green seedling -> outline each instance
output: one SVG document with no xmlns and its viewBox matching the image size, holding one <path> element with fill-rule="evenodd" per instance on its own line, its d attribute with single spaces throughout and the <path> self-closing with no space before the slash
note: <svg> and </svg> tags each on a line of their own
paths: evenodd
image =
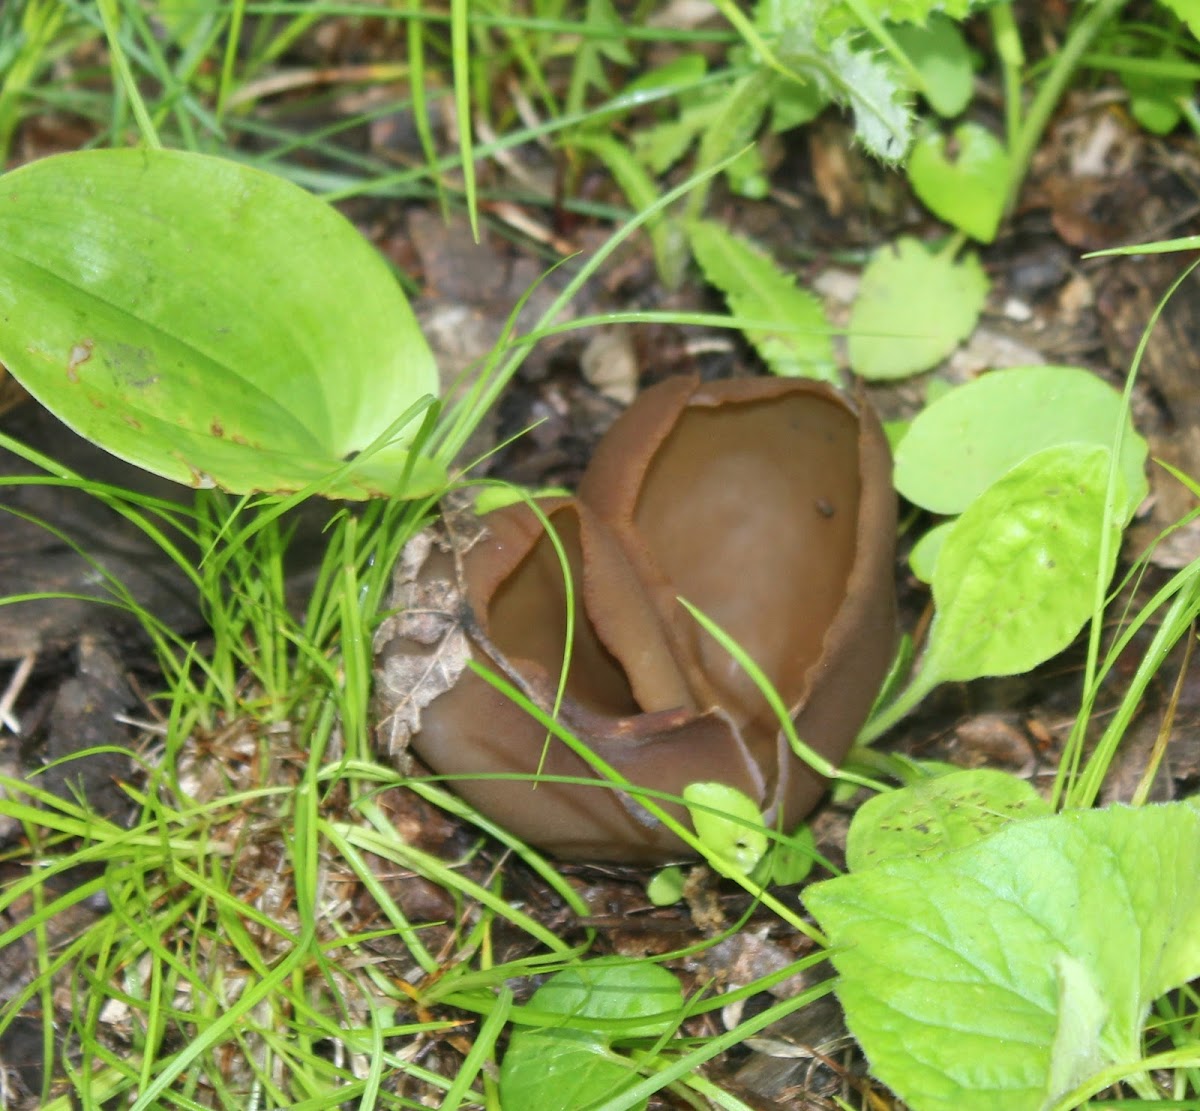
<svg viewBox="0 0 1200 1111">
<path fill-rule="evenodd" d="M 938 513 L 961 513 L 954 521 L 940 526 L 914 550 L 914 570 L 931 583 L 936 610 L 923 656 L 909 686 L 872 717 L 861 739 L 878 736 L 941 682 L 1024 672 L 1068 646 L 1094 611 L 1097 579 L 1107 585 L 1114 570 L 1120 535 L 1146 493 L 1146 444 L 1132 429 L 1121 395 L 1085 371 L 1064 367 L 1032 367 L 997 371 L 943 395 L 913 421 L 897 450 L 896 479 L 899 490 L 916 504 Z"/>
<path fill-rule="evenodd" d="M 811 826 L 805 825 L 787 837 L 773 841 L 756 866 L 751 878 L 765 887 L 773 885 L 786 886 L 797 884 L 806 879 L 819 859 L 814 835 Z"/>
<path fill-rule="evenodd" d="M 763 888 L 799 884 L 810 874 L 818 858 L 814 835 L 807 824 L 787 837 L 769 835 L 751 799 L 720 783 L 696 783 L 689 786 L 684 793 L 698 837 L 708 859 L 726 863 Z M 657 872 L 647 884 L 647 897 L 656 906 L 672 905 L 683 899 L 687 878 L 683 867 L 672 865 Z M 764 850 L 758 853 L 760 841 L 766 842 Z"/>
<path fill-rule="evenodd" d="M 677 865 L 671 865 L 656 873 L 647 884 L 647 896 L 653 905 L 661 907 L 673 905 L 682 899 L 686 881 L 686 874 L 683 868 Z"/>
<path fill-rule="evenodd" d="M 1141 127 L 1155 135 L 1166 135 L 1173 131 L 1184 117 L 1185 108 L 1193 97 L 1197 78 L 1197 68 L 1194 63 L 1188 63 L 1176 49 L 1168 44 L 1156 58 L 1144 60 L 1136 59 L 1116 69 L 1121 81 L 1129 95 L 1129 111 Z M 1180 76 L 1171 76 L 1172 70 L 1178 72 Z"/>
<path fill-rule="evenodd" d="M 237 492 L 315 490 L 330 497 L 413 496 L 429 493 L 445 481 L 443 471 L 409 450 L 423 414 L 438 391 L 436 366 L 404 296 L 381 258 L 340 214 L 295 185 L 234 162 L 188 152 L 147 149 L 79 152 L 36 161 L 0 179 L 0 359 L 26 388 L 76 431 L 130 462 L 182 483 Z"/>
</svg>

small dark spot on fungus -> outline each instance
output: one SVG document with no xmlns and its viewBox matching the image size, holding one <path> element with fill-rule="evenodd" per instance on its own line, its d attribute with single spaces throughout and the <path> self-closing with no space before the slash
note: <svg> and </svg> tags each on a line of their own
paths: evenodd
<svg viewBox="0 0 1200 1111">
<path fill-rule="evenodd" d="M 843 758 L 865 718 L 892 658 L 895 639 L 894 547 L 896 512 L 887 442 L 873 411 L 823 384 L 791 378 L 702 383 L 693 377 L 671 379 L 643 392 L 600 442 L 575 497 L 541 498 L 539 505 L 566 551 L 576 604 L 570 669 L 558 719 L 599 757 L 633 784 L 678 796 L 693 781 L 721 781 L 749 795 L 771 824 L 793 829 L 819 801 L 826 783 L 794 754 L 758 687 L 677 602 L 683 596 L 725 629 L 762 668 L 788 707 L 800 738 L 834 762 Z M 598 777 L 583 760 L 479 676 L 466 668 L 424 706 L 410 746 L 436 773 L 456 776 L 452 786 L 484 814 L 536 846 L 572 859 L 656 862 L 688 855 L 684 845 L 641 808 L 635 795 L 610 788 L 533 781 L 539 768 L 549 776 Z M 417 577 L 417 584 L 456 583 L 459 558 L 470 619 L 463 627 L 471 653 L 483 666 L 504 675 L 547 712 L 554 706 L 566 631 L 566 592 L 559 557 L 539 518 L 518 503 L 485 515 L 486 533 L 463 554 L 432 549 Z M 398 656 L 431 658 L 431 645 L 391 633 L 376 640 L 379 668 Z M 810 506 L 839 507 L 816 528 Z M 513 772 L 528 780 L 471 778 Z M 683 808 L 667 807 L 686 824 Z"/>
<path fill-rule="evenodd" d="M 86 338 L 74 344 L 70 351 L 66 371 L 68 380 L 74 383 L 79 381 L 78 369 L 91 358 L 94 350 L 94 340 Z"/>
</svg>

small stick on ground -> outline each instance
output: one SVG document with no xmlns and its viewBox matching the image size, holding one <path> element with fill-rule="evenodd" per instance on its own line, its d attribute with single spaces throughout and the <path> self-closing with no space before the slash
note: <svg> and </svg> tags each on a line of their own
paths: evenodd
<svg viewBox="0 0 1200 1111">
<path fill-rule="evenodd" d="M 21 734 L 20 722 L 13 712 L 16 702 L 29 678 L 37 657 L 37 651 L 32 651 L 25 654 L 19 661 L 0 700 L 0 725 L 15 734 Z"/>
</svg>

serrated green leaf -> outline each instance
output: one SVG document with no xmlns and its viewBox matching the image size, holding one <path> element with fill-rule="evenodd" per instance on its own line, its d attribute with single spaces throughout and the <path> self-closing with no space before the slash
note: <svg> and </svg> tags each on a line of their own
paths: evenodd
<svg viewBox="0 0 1200 1111">
<path fill-rule="evenodd" d="M 696 221 L 688 227 L 692 250 L 708 281 L 723 292 L 733 316 L 752 321 L 778 321 L 782 326 L 779 331 L 747 327 L 743 332 L 773 373 L 788 377 L 809 377 L 837 384 L 839 380 L 829 326 L 818 298 L 796 287 L 793 276 L 783 273 L 766 255 L 716 222 Z"/>
<path fill-rule="evenodd" d="M 180 482 L 235 491 L 296 491 L 329 476 L 438 390 L 437 369 L 407 302 L 382 259 L 338 212 L 291 183 L 237 163 L 178 150 L 116 150 L 69 153 L 31 163 L 0 178 L 0 360 L 35 397 L 76 431 L 123 459 Z M 414 424 L 323 493 L 348 498 L 430 492 L 444 476 L 423 463 L 405 490 L 399 489 Z"/>
<path fill-rule="evenodd" d="M 636 158 L 654 174 L 663 174 L 683 156 L 701 133 L 710 127 L 722 109 L 720 98 L 707 89 L 681 106 L 677 117 L 639 130 L 632 136 L 632 145 Z"/>
<path fill-rule="evenodd" d="M 735 82 L 720 103 L 719 110 L 702 133 L 699 144 L 695 169 L 698 174 L 709 170 L 744 147 L 757 135 L 770 103 L 771 90 L 776 78 L 771 71 L 761 68 Z M 685 224 L 699 218 L 704 209 L 711 186 L 711 179 L 703 180 L 689 193 L 685 208 Z"/>
<path fill-rule="evenodd" d="M 875 1075 L 917 1111 L 1043 1111 L 1057 1098 L 1093 1077 L 1101 1066 L 1138 1067 L 1142 1024 L 1152 1000 L 1200 973 L 1200 812 L 1184 804 L 1078 812 L 1011 823 L 990 836 L 933 860 L 899 860 L 808 887 L 804 899 L 834 947 L 833 962 L 839 973 L 838 996 Z"/>
<path fill-rule="evenodd" d="M 1069 443 L 1046 449 L 1024 459 L 978 497 L 954 524 L 937 558 L 932 585 L 936 609 L 921 674 L 938 682 L 1023 673 L 1067 647 L 1091 614 L 1097 573 L 1108 583 L 1114 569 L 1122 522 L 1110 524 L 1108 566 L 1098 567 L 1110 457 L 1108 448 Z M 1118 490 L 1118 502 L 1126 500 L 1123 490 Z"/>
<path fill-rule="evenodd" d="M 872 797 L 855 814 L 848 833 L 846 856 L 848 869 L 855 872 L 896 860 L 911 859 L 931 860 L 988 836 L 1012 820 L 1049 816 L 1051 808 L 1026 781 L 995 769 L 959 770 Z"/>
<path fill-rule="evenodd" d="M 971 52 L 957 24 L 943 16 L 932 15 L 925 26 L 909 24 L 889 28 L 893 38 L 919 72 L 924 82 L 923 94 L 933 109 L 942 117 L 952 117 L 962 112 L 969 103 L 973 92 L 973 70 Z"/>
<path fill-rule="evenodd" d="M 908 91 L 891 64 L 883 55 L 860 46 L 858 37 L 846 35 L 834 41 L 828 51 L 829 62 L 839 88 L 839 94 L 833 97 L 840 103 L 848 103 L 853 113 L 856 138 L 870 154 L 886 162 L 896 162 L 905 156 L 912 144 L 913 120 Z"/>
<path fill-rule="evenodd" d="M 944 394 L 918 414 L 896 451 L 894 479 L 898 491 L 908 500 L 932 512 L 945 515 L 961 513 L 993 483 L 1024 458 L 1047 447 L 1076 442 L 1111 447 L 1122 423 L 1121 469 L 1130 497 L 1121 510 L 1123 524 L 1149 492 L 1144 470 L 1148 451 L 1145 440 L 1136 433 L 1123 406 L 1121 394 L 1089 370 L 1062 366 L 1039 366 L 995 370 Z"/>
<path fill-rule="evenodd" d="M 902 158 L 912 141 L 912 117 L 908 91 L 891 62 L 855 31 L 843 34 L 828 34 L 826 28 L 817 28 L 821 7 L 802 0 L 795 2 L 759 3 L 755 11 L 755 25 L 776 43 L 777 56 L 784 68 L 802 79 L 802 88 L 812 87 L 824 101 L 849 107 L 853 115 L 856 139 L 874 156 L 890 163 Z M 812 105 L 808 94 L 798 94 L 802 113 Z M 781 77 L 778 83 L 795 84 Z"/>
<path fill-rule="evenodd" d="M 908 376 L 933 367 L 973 331 L 987 296 L 989 282 L 974 254 L 967 254 L 958 261 L 931 253 L 919 240 L 905 236 L 879 252 L 867 266 L 851 316 L 848 346 L 850 363 L 855 372 L 869 379 L 888 379 Z"/>
<path fill-rule="evenodd" d="M 1009 185 L 1010 159 L 1001 141 L 985 128 L 972 122 L 960 124 L 954 133 L 954 154 L 950 155 L 945 137 L 933 129 L 917 138 L 906 167 L 909 180 L 917 196 L 935 215 L 983 243 L 994 241 L 1005 206 Z"/>
<path fill-rule="evenodd" d="M 584 132 L 573 135 L 570 143 L 577 148 L 589 151 L 601 159 L 635 209 L 644 211 L 659 199 L 658 187 L 626 145 L 604 135 Z M 661 211 L 645 223 L 650 236 L 659 277 L 668 289 L 674 289 L 681 283 L 687 261 L 686 236 L 678 223 Z"/>
</svg>

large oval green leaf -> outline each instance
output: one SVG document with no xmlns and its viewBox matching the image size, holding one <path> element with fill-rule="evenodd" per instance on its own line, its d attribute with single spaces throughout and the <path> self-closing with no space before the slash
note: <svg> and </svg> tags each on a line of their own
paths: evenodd
<svg viewBox="0 0 1200 1111">
<path fill-rule="evenodd" d="M 1111 447 L 1123 427 L 1119 466 L 1129 491 L 1128 503 L 1121 508 L 1122 522 L 1129 519 L 1149 490 L 1144 471 L 1148 448 L 1144 439 L 1136 433 L 1124 405 L 1121 393 L 1090 371 L 1075 367 L 1050 365 L 997 369 L 940 396 L 916 416 L 895 454 L 895 484 L 901 495 L 936 514 L 959 514 L 1013 466 L 1042 449 L 1071 442 Z"/>
<path fill-rule="evenodd" d="M 180 482 L 235 491 L 293 491 L 323 482 L 320 492 L 337 497 L 416 495 L 437 485 L 437 467 L 409 459 L 406 449 L 437 386 L 436 366 L 404 296 L 380 256 L 335 209 L 281 178 L 226 160 L 181 151 L 117 150 L 60 154 L 0 177 L 0 360 L 38 400 L 81 434 L 128 461 Z M 374 445 L 376 449 L 348 468 L 343 464 Z"/>
</svg>

